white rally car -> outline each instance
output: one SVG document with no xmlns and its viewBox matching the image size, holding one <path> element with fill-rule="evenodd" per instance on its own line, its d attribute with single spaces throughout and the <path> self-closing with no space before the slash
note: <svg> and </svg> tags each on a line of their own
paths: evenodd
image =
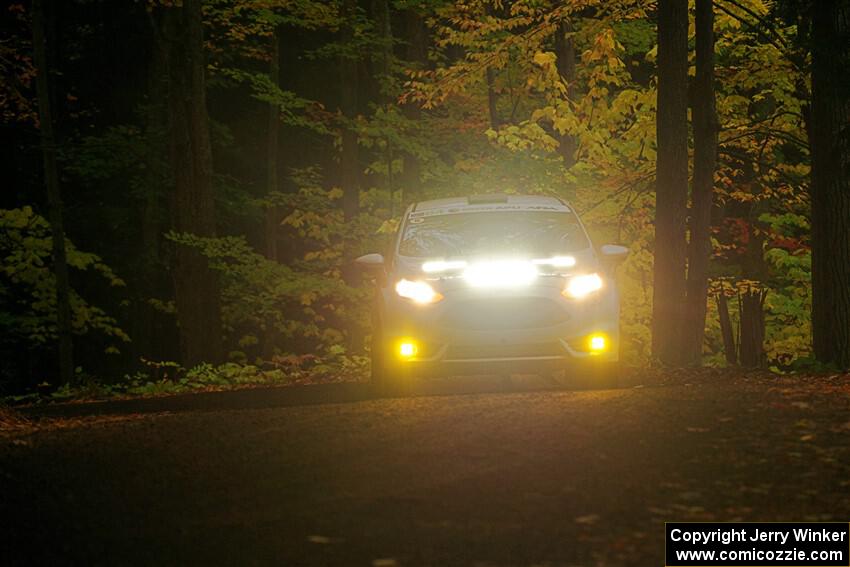
<svg viewBox="0 0 850 567">
<path fill-rule="evenodd" d="M 418 202 L 407 209 L 388 255 L 370 254 L 358 258 L 357 263 L 373 271 L 378 285 L 373 315 L 372 380 L 380 386 L 398 385 L 415 377 L 436 375 L 562 372 L 567 381 L 582 387 L 614 387 L 619 353 L 619 299 L 614 277 L 614 267 L 628 255 L 628 249 L 615 245 L 593 246 L 581 221 L 567 203 L 554 197 L 509 195 L 486 195 Z"/>
</svg>

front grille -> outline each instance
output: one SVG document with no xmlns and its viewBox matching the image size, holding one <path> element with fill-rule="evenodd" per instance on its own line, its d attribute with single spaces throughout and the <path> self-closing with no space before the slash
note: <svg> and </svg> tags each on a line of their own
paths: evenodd
<svg viewBox="0 0 850 567">
<path fill-rule="evenodd" d="M 565 355 L 563 349 L 559 343 L 535 343 L 531 344 L 502 344 L 480 345 L 453 345 L 449 347 L 446 358 L 450 360 L 493 359 L 561 356 Z"/>
<path fill-rule="evenodd" d="M 566 321 L 568 317 L 563 308 L 554 301 L 544 298 L 511 298 L 509 299 L 472 299 L 452 306 L 443 319 L 443 324 L 448 327 L 463 330 L 494 330 L 525 329 L 558 325 Z"/>
</svg>

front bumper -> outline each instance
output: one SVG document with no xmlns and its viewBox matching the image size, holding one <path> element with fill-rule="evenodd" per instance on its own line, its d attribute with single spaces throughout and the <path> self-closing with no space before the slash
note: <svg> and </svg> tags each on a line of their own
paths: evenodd
<svg viewBox="0 0 850 567">
<path fill-rule="evenodd" d="M 471 288 L 458 282 L 441 282 L 440 290 L 445 299 L 433 305 L 417 305 L 399 297 L 390 290 L 384 295 L 383 334 L 389 344 L 385 346 L 399 364 L 403 364 L 417 374 L 456 374 L 548 371 L 563 368 L 572 362 L 587 360 L 612 363 L 619 358 L 619 304 L 616 290 L 611 283 L 594 296 L 581 300 L 570 300 L 561 295 L 564 283 L 563 277 L 543 278 L 533 286 L 516 290 L 483 290 Z M 606 348 L 600 352 L 590 351 L 587 340 L 592 336 L 605 336 Z M 407 357 L 399 356 L 399 345 L 404 342 L 415 344 L 417 354 Z"/>
</svg>

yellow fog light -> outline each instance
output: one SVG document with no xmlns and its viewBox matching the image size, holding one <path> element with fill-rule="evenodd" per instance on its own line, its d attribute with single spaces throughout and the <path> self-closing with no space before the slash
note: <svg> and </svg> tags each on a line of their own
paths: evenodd
<svg viewBox="0 0 850 567">
<path fill-rule="evenodd" d="M 599 334 L 595 334 L 590 337 L 589 341 L 589 345 L 591 353 L 596 353 L 596 354 L 604 352 L 608 347 L 608 343 L 607 338 L 603 335 Z"/>
<path fill-rule="evenodd" d="M 418 347 L 415 342 L 407 340 L 399 342 L 398 349 L 398 353 L 401 358 L 410 358 L 414 356 L 418 353 Z"/>
</svg>

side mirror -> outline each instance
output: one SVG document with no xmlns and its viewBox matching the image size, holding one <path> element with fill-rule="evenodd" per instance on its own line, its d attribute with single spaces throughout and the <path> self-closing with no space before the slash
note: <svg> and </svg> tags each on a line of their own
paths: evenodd
<svg viewBox="0 0 850 567">
<path fill-rule="evenodd" d="M 354 261 L 359 267 L 372 270 L 378 270 L 384 268 L 384 257 L 380 254 L 372 253 L 361 256 Z"/>
<path fill-rule="evenodd" d="M 600 251 L 603 261 L 614 264 L 617 264 L 625 260 L 629 253 L 629 249 L 626 246 L 607 244 L 600 247 L 599 251 Z"/>
</svg>

